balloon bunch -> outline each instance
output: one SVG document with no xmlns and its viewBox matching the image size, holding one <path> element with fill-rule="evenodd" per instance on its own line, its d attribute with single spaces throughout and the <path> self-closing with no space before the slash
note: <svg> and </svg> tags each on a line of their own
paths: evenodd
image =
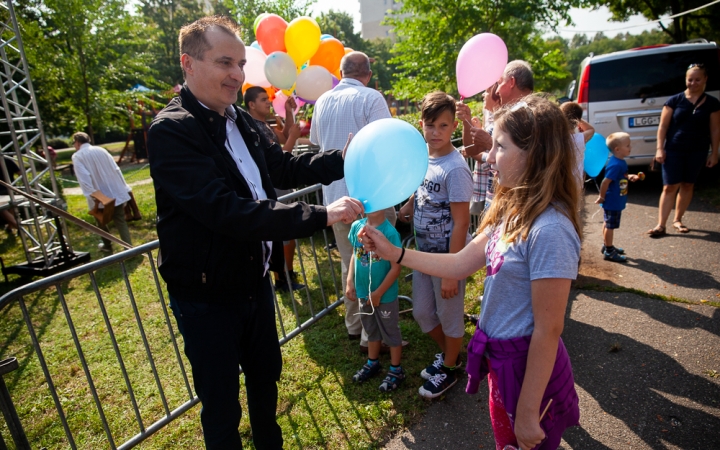
<svg viewBox="0 0 720 450">
<path fill-rule="evenodd" d="M 263 13 L 257 17 L 254 23 L 255 34 L 258 39 L 245 49 L 247 62 L 245 68 L 246 82 L 243 86 L 243 93 L 248 87 L 257 86 L 265 88 L 273 104 L 276 113 L 284 117 L 285 111 L 284 105 L 289 97 L 296 94 L 298 108 L 306 103 L 312 104 L 325 92 L 331 90 L 340 80 L 340 63 L 343 56 L 354 50 L 344 47 L 342 42 L 327 34 L 321 34 L 320 27 L 314 19 L 305 16 L 296 18 L 289 23 L 276 14 Z"/>
</svg>

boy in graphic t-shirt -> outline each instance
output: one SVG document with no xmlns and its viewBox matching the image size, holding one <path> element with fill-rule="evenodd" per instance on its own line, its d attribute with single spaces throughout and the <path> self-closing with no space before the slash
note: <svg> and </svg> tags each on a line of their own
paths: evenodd
<svg viewBox="0 0 720 450">
<path fill-rule="evenodd" d="M 457 126 L 455 119 L 456 107 L 454 98 L 443 92 L 436 92 L 425 95 L 421 107 L 421 123 L 429 154 L 428 169 L 423 183 L 401 209 L 399 216 L 401 221 L 412 212 L 417 251 L 434 253 L 457 253 L 469 242 L 470 236 L 468 232 L 470 220 L 469 207 L 473 189 L 472 176 L 465 160 L 451 142 L 452 134 Z M 460 363 L 460 352 L 464 335 L 464 306 L 465 280 L 450 279 L 434 277 L 416 270 L 413 274 L 413 315 L 423 332 L 433 338 L 442 352 L 435 354 L 435 360 L 421 372 L 421 377 L 427 380 L 419 390 L 419 394 L 426 398 L 436 398 L 444 393 L 457 382 Z"/>
<path fill-rule="evenodd" d="M 601 204 L 604 212 L 603 238 L 604 242 L 602 249 L 605 260 L 616 262 L 626 262 L 624 249 L 613 246 L 614 230 L 619 228 L 622 210 L 625 209 L 627 199 L 628 181 L 635 182 L 641 178 L 637 175 L 628 175 L 628 165 L 624 159 L 631 154 L 631 143 L 629 134 L 622 132 L 610 134 L 606 139 L 606 144 L 613 154 L 608 161 L 605 170 L 605 177 L 601 184 L 599 196 L 595 203 Z"/>
</svg>

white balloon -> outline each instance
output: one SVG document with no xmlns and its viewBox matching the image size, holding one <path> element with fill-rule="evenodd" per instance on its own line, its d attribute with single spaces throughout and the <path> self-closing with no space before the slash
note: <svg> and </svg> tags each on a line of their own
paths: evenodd
<svg viewBox="0 0 720 450">
<path fill-rule="evenodd" d="M 315 101 L 324 93 L 332 89 L 332 76 L 328 70 L 321 66 L 308 66 L 297 76 L 295 92 L 300 97 L 306 100 Z"/>
<path fill-rule="evenodd" d="M 267 57 L 262 51 L 253 47 L 246 46 L 246 64 L 244 68 L 245 74 L 245 82 L 254 86 L 267 87 L 272 87 L 266 77 L 264 68 Z"/>
<path fill-rule="evenodd" d="M 264 72 L 267 79 L 274 86 L 279 89 L 291 89 L 295 82 L 297 77 L 297 69 L 293 59 L 285 52 L 274 52 L 267 56 L 264 67 Z"/>
</svg>

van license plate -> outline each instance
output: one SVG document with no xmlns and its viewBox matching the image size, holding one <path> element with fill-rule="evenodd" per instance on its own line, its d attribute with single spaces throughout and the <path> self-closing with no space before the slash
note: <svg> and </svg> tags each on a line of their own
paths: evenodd
<svg viewBox="0 0 720 450">
<path fill-rule="evenodd" d="M 644 116 L 642 117 L 633 117 L 629 118 L 629 127 L 642 127 L 655 126 L 659 125 L 660 121 L 660 116 Z"/>
</svg>

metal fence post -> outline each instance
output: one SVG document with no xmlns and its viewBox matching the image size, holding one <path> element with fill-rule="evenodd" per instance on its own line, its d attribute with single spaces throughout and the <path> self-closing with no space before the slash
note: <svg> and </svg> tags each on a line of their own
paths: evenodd
<svg viewBox="0 0 720 450">
<path fill-rule="evenodd" d="M 2 376 L 11 372 L 18 368 L 17 359 L 13 357 L 0 361 L 0 407 L 16 447 L 19 450 L 30 450 L 31 448 L 11 399 L 10 394 Z M 1 444 L 4 446 L 4 442 Z"/>
</svg>

